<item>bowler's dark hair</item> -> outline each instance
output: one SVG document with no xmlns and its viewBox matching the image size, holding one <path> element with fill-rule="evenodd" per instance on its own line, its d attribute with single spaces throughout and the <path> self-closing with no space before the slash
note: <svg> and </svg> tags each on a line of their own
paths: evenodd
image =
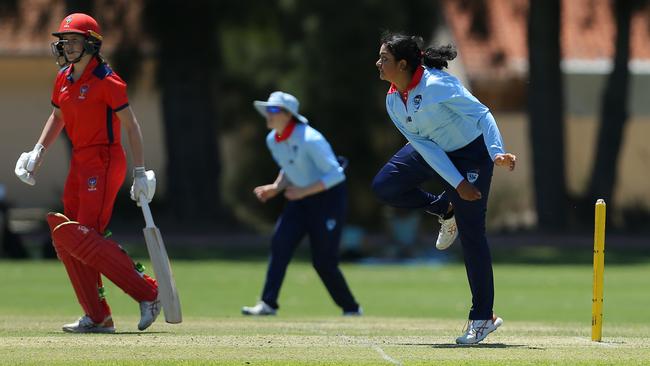
<svg viewBox="0 0 650 366">
<path fill-rule="evenodd" d="M 410 36 L 400 33 L 395 33 L 387 31 L 381 35 L 381 44 L 386 46 L 394 57 L 396 61 L 406 60 L 410 71 L 413 72 L 422 64 L 430 68 L 442 69 L 448 67 L 448 62 L 456 58 L 457 52 L 454 46 L 450 44 L 436 47 L 430 47 L 422 52 L 423 39 L 419 36 Z"/>
</svg>

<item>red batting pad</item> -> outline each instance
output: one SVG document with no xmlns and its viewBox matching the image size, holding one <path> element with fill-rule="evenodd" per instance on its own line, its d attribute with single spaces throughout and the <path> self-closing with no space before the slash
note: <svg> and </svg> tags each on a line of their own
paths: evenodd
<svg viewBox="0 0 650 366">
<path fill-rule="evenodd" d="M 142 276 L 135 270 L 133 261 L 115 242 L 104 238 L 92 229 L 75 222 L 69 221 L 60 224 L 53 229 L 52 237 L 58 248 L 64 250 L 78 260 L 102 273 L 136 301 L 154 301 L 157 297 L 157 286 L 155 282 Z"/>
<path fill-rule="evenodd" d="M 73 257 L 65 250 L 53 242 L 57 255 L 65 267 L 79 302 L 86 315 L 88 315 L 95 323 L 101 323 L 111 312 L 109 307 L 105 300 L 100 298 L 98 290 L 102 285 L 99 272 L 81 262 Z M 50 212 L 47 216 L 47 220 L 51 230 L 54 230 L 58 225 L 70 221 L 67 217 L 59 213 Z"/>
<path fill-rule="evenodd" d="M 70 221 L 66 216 L 60 213 L 51 212 L 47 214 L 47 220 L 51 233 L 59 224 Z"/>
<path fill-rule="evenodd" d="M 96 323 L 101 323 L 105 318 L 111 314 L 110 308 L 104 299 L 100 299 L 98 287 L 102 287 L 99 272 L 76 259 L 64 250 L 56 250 L 59 258 L 63 263 L 65 267 L 80 304 L 85 313 Z"/>
</svg>

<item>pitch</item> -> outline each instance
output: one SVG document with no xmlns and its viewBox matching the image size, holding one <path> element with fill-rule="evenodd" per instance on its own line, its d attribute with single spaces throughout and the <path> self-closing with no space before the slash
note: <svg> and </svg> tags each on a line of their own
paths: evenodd
<svg viewBox="0 0 650 366">
<path fill-rule="evenodd" d="M 381 266 L 343 265 L 366 315 L 360 318 L 341 317 L 308 263 L 297 261 L 290 266 L 282 293 L 279 316 L 264 318 L 245 318 L 239 314 L 240 306 L 255 302 L 264 275 L 265 261 L 175 261 L 174 266 L 178 287 L 183 290 L 185 319 L 182 325 L 169 325 L 159 319 L 146 333 L 137 331 L 137 304 L 112 285 L 107 284 L 118 335 L 74 335 L 61 333 L 60 325 L 81 315 L 61 265 L 54 261 L 35 262 L 0 262 L 2 297 L 0 301 L 0 364 L 92 365 L 96 364 L 155 365 L 430 365 L 552 365 L 647 364 L 650 360 L 650 318 L 644 315 L 650 296 L 645 290 L 650 264 L 611 265 L 606 268 L 603 343 L 590 342 L 591 265 L 496 265 L 497 301 L 494 308 L 506 323 L 479 346 L 458 346 L 452 343 L 461 332 L 467 312 L 468 292 L 463 266 L 456 264 L 437 266 Z"/>
</svg>

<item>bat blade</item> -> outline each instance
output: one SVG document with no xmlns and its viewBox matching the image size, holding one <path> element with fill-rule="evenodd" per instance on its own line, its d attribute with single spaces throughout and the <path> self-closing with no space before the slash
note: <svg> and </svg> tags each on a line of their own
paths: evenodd
<svg viewBox="0 0 650 366">
<path fill-rule="evenodd" d="M 143 231 L 147 248 L 150 256 L 156 279 L 158 283 L 158 297 L 160 300 L 164 311 L 165 319 L 167 323 L 177 324 L 182 322 L 182 317 L 180 301 L 176 287 L 170 263 L 162 237 L 157 227 L 145 227 Z"/>
</svg>

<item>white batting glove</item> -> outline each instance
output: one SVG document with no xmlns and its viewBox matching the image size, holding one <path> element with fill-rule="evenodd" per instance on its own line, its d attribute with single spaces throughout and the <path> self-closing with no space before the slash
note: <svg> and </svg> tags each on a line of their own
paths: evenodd
<svg viewBox="0 0 650 366">
<path fill-rule="evenodd" d="M 15 173 L 18 178 L 25 183 L 32 186 L 36 183 L 34 176 L 35 172 L 41 165 L 45 151 L 45 147 L 41 144 L 37 143 L 32 151 L 22 153 L 17 161 L 15 169 Z"/>
<path fill-rule="evenodd" d="M 156 188 L 156 181 L 155 174 L 152 170 L 146 171 L 144 167 L 135 167 L 133 174 L 133 183 L 130 190 L 130 196 L 132 200 L 136 201 L 137 205 L 140 206 L 139 199 L 140 195 L 144 194 L 147 199 L 147 202 L 151 202 L 151 201 L 154 196 Z"/>
</svg>

